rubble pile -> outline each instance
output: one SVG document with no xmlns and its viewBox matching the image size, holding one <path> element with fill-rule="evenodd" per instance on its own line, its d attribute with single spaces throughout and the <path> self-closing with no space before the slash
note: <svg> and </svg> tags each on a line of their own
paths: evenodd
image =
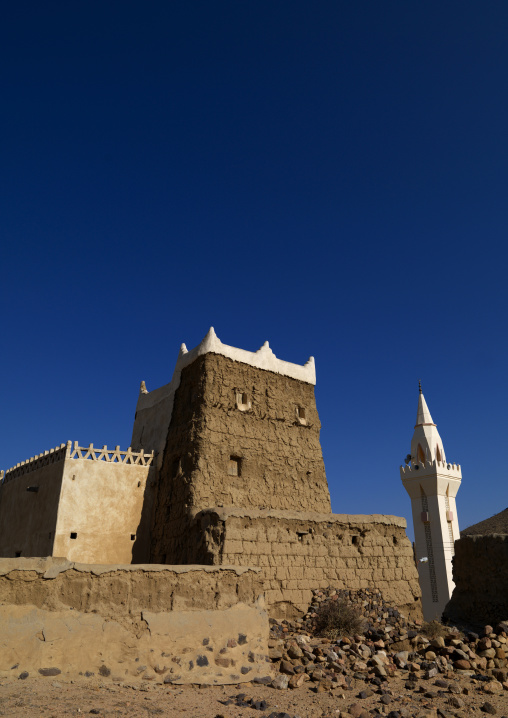
<svg viewBox="0 0 508 718">
<path fill-rule="evenodd" d="M 486 625 L 481 634 L 466 632 L 434 622 L 428 624 L 407 619 L 384 601 L 380 592 L 372 590 L 348 591 L 328 589 L 314 591 L 312 603 L 304 617 L 295 621 L 271 619 L 271 632 L 269 644 L 269 657 L 278 673 L 271 683 L 273 688 L 284 690 L 305 686 L 317 693 L 332 691 L 343 693 L 351 690 L 360 702 L 353 702 L 348 712 L 349 717 L 358 718 L 387 713 L 393 718 L 425 717 L 425 706 L 432 710 L 433 698 L 440 698 L 447 708 L 439 712 L 444 716 L 465 716 L 465 696 L 474 694 L 480 697 L 503 696 L 508 716 L 508 620 L 494 627 Z M 361 631 L 351 636 L 329 633 L 333 638 L 318 634 L 319 619 L 329 603 L 343 599 L 356 608 L 362 620 Z M 408 695 L 414 692 L 423 696 L 416 711 L 404 705 L 408 700 L 396 701 L 389 684 L 399 677 Z M 483 712 L 501 715 L 486 699 L 478 706 Z M 376 697 L 376 706 L 366 711 L 362 700 Z"/>
</svg>

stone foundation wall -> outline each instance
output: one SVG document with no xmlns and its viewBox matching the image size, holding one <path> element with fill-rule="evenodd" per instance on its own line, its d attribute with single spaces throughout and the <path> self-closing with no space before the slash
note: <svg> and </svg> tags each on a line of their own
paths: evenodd
<svg viewBox="0 0 508 718">
<path fill-rule="evenodd" d="M 456 586 L 444 612 L 445 617 L 457 622 L 480 628 L 486 625 L 496 626 L 497 622 L 506 620 L 508 616 L 508 535 L 502 534 L 464 536 L 455 542 L 455 555 L 453 561 L 453 577 Z"/>
<path fill-rule="evenodd" d="M 386 600 L 398 606 L 408 616 L 421 617 L 421 593 L 411 545 L 405 533 L 406 519 L 391 516 L 375 515 L 370 516 L 303 513 L 276 511 L 251 511 L 216 508 L 200 512 L 196 515 L 194 525 L 195 536 L 202 539 L 189 542 L 199 547 L 194 560 L 204 563 L 259 566 L 262 570 L 266 600 L 272 615 L 292 615 L 307 609 L 314 589 L 331 586 L 353 590 L 363 588 L 380 589 Z"/>
<path fill-rule="evenodd" d="M 270 665 L 267 658 L 268 620 L 264 605 L 260 572 L 257 568 L 141 565 L 106 566 L 75 564 L 63 559 L 18 559 L 0 559 L 0 677 L 13 676 L 12 665 L 20 665 L 15 677 L 24 671 L 36 676 L 48 668 L 69 676 L 86 672 L 115 680 L 213 684 L 236 683 L 270 674 Z"/>
</svg>

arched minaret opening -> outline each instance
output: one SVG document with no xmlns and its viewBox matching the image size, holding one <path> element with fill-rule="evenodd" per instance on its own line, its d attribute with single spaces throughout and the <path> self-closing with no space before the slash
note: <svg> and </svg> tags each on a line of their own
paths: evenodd
<svg viewBox="0 0 508 718">
<path fill-rule="evenodd" d="M 443 461 L 442 456 L 439 445 L 437 443 L 436 448 L 436 458 L 438 462 L 442 462 Z"/>
<path fill-rule="evenodd" d="M 425 458 L 425 453 L 422 448 L 420 444 L 418 444 L 417 451 L 417 459 L 418 463 L 425 465 L 426 457 Z"/>
</svg>

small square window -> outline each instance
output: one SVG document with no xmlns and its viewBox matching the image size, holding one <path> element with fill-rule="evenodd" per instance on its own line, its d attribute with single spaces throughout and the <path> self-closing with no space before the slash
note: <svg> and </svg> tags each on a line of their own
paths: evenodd
<svg viewBox="0 0 508 718">
<path fill-rule="evenodd" d="M 241 458 L 235 456 L 231 456 L 229 460 L 228 469 L 228 476 L 241 476 L 241 466 L 242 462 Z"/>
<path fill-rule="evenodd" d="M 77 539 L 77 532 L 71 532 L 70 534 L 70 538 L 73 539 Z"/>
<path fill-rule="evenodd" d="M 302 425 L 306 425 L 307 423 L 306 414 L 306 410 L 305 408 L 301 406 L 297 406 L 296 409 L 296 414 L 297 422 Z"/>
<path fill-rule="evenodd" d="M 15 553 L 15 557 L 21 557 L 21 551 L 16 551 Z"/>
<path fill-rule="evenodd" d="M 250 410 L 252 405 L 248 397 L 248 393 L 241 391 L 236 391 L 236 407 L 241 411 L 246 411 Z"/>
<path fill-rule="evenodd" d="M 131 534 L 131 541 L 134 541 L 136 537 L 135 534 Z"/>
</svg>

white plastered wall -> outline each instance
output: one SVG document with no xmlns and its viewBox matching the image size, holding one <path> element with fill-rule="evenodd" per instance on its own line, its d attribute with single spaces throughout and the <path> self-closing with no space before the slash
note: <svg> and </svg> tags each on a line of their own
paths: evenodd
<svg viewBox="0 0 508 718">
<path fill-rule="evenodd" d="M 148 493 L 144 511 L 149 510 L 150 486 L 146 487 L 151 466 L 116 463 L 95 460 L 67 458 L 65 462 L 58 512 L 53 555 L 64 557 L 72 561 L 102 564 L 125 563 L 148 561 L 149 527 L 148 516 L 142 516 L 146 489 Z M 76 538 L 71 538 L 71 534 L 76 534 Z"/>
</svg>

